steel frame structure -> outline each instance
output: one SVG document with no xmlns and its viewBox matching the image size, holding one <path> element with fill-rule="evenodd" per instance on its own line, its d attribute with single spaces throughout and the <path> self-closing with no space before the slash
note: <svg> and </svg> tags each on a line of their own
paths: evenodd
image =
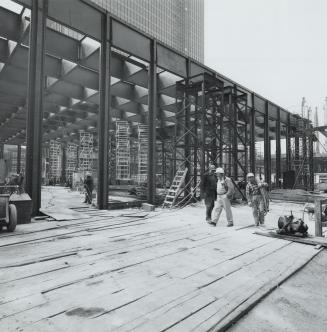
<svg viewBox="0 0 327 332">
<path fill-rule="evenodd" d="M 94 142 L 94 138 L 93 134 L 82 130 L 79 133 L 79 146 L 78 161 L 78 165 L 79 171 L 83 173 L 84 175 L 89 172 L 92 173 L 93 171 L 93 164 Z"/>
<path fill-rule="evenodd" d="M 85 113 L 83 104 L 91 99 L 98 103 L 97 117 L 94 116 L 94 109 L 90 108 L 86 116 L 97 124 L 98 160 L 97 170 L 99 182 L 97 196 L 99 209 L 107 208 L 108 197 L 109 149 L 109 130 L 113 123 L 112 118 L 125 118 L 130 122 L 140 122 L 148 125 L 148 144 L 147 197 L 148 203 L 154 203 L 156 188 L 156 141 L 158 136 L 164 137 L 165 145 L 163 151 L 168 151 L 166 142 L 174 138 L 174 123 L 181 108 L 176 109 L 175 104 L 164 101 L 176 98 L 176 81 L 181 80 L 187 81 L 200 73 L 223 82 L 223 88 L 227 87 L 228 91 L 221 94 L 224 103 L 231 97 L 231 116 L 227 121 L 236 123 L 240 138 L 234 135 L 219 141 L 219 132 L 209 136 L 218 143 L 218 148 L 204 139 L 205 131 L 197 126 L 197 139 L 192 143 L 193 132 L 188 130 L 184 131 L 186 143 L 183 149 L 189 163 L 200 160 L 200 171 L 204 172 L 207 161 L 220 158 L 219 153 L 227 155 L 226 166 L 232 174 L 242 177 L 246 169 L 255 171 L 255 141 L 262 140 L 265 146 L 264 159 L 266 179 L 270 182 L 271 150 L 269 120 L 273 119 L 277 125 L 276 143 L 280 146 L 280 124 L 286 124 L 287 168 L 291 169 L 291 147 L 292 127 L 296 126 L 295 116 L 287 111 L 239 84 L 196 61 L 161 43 L 152 37 L 121 21 L 104 10 L 87 0 L 14 0 L 25 7 L 31 9 L 31 21 L 0 8 L 0 18 L 4 23 L 1 27 L 0 35 L 17 43 L 16 47 L 10 52 L 6 51 L 1 53 L 9 55 L 1 60 L 5 65 L 2 75 L 8 70 L 8 82 L 11 76 L 7 63 L 13 64 L 15 52 L 28 55 L 28 75 L 26 101 L 26 113 L 19 110 L 14 114 L 27 114 L 26 138 L 26 190 L 33 199 L 33 213 L 37 214 L 40 207 L 41 189 L 41 151 L 43 135 L 42 130 L 44 120 L 47 139 L 69 128 L 67 123 L 76 121 L 76 117 L 71 120 L 69 108 L 77 108 L 78 112 Z M 59 106 L 59 113 L 65 113 L 68 120 L 62 128 L 58 128 L 50 116 L 44 119 L 43 112 L 53 113 L 45 102 L 48 98 L 44 92 L 44 87 L 55 81 L 50 87 L 63 91 L 68 84 L 61 84 L 62 76 L 71 83 L 78 73 L 88 78 L 89 87 L 74 87 L 75 95 L 71 94 L 71 99 L 76 98 L 82 102 L 67 101 L 64 111 Z M 1 121 L 10 124 L 4 129 L 0 124 L 0 134 L 4 143 L 10 141 L 25 144 L 24 132 L 19 126 L 15 115 L 10 114 Z M 81 33 L 85 37 L 81 40 L 75 40 L 57 32 L 50 31 L 45 24 L 47 18 Z M 214 116 L 207 112 L 208 120 L 191 117 L 195 105 L 182 111 L 187 114 L 183 119 L 186 129 L 193 125 L 206 127 L 204 123 L 215 123 Z M 84 47 L 87 38 L 92 39 L 101 46 L 97 49 L 92 46 Z M 195 141 L 202 144 L 207 152 L 200 155 L 200 147 L 194 148 Z M 264 124 L 256 124 L 256 114 L 261 114 L 264 118 Z M 277 158 L 276 173 L 281 174 L 279 149 Z M 309 136 L 308 155 L 312 156 L 312 140 Z M 176 76 L 180 79 L 166 79 L 165 72 Z M 96 63 L 91 57 L 96 54 L 100 55 L 100 62 Z M 124 103 L 116 97 L 128 98 L 131 103 Z M 111 84 L 111 77 L 119 78 L 119 83 Z M 310 167 L 310 184 L 313 178 L 312 167 Z M 249 135 L 246 145 L 240 142 Z M 27 40 L 26 47 L 21 46 L 21 41 Z M 46 75 L 52 75 L 55 79 L 47 80 Z M 1 43 L 0 47 L 8 48 L 8 44 Z M 88 118 L 81 121 L 80 130 Z M 67 99 L 61 97 L 60 106 Z M 158 135 L 159 128 L 166 135 Z M 58 72 L 64 73 L 60 77 L 56 76 Z M 10 93 L 11 85 L 5 92 Z M 164 177 L 171 172 L 167 169 Z M 128 112 L 133 114 L 127 119 Z M 246 123 L 248 129 L 243 132 Z M 177 164 L 175 158 L 171 164 Z M 220 112 L 227 112 L 226 107 Z M 25 88 L 20 93 L 25 94 Z M 46 91 L 51 94 L 51 88 Z M 67 47 L 62 48 L 63 42 Z M 306 127 L 312 126 L 307 122 Z M 19 72 L 19 65 L 15 70 Z"/>
<path fill-rule="evenodd" d="M 130 127 L 128 121 L 117 121 L 116 124 L 116 180 L 125 181 L 129 181 L 131 178 L 131 172 L 130 168 L 131 160 L 130 133 Z"/>
<path fill-rule="evenodd" d="M 72 179 L 73 173 L 77 170 L 78 166 L 78 145 L 73 143 L 68 143 L 65 150 L 65 175 L 66 181 L 72 183 Z"/>
<path fill-rule="evenodd" d="M 49 173 L 48 175 L 50 180 L 54 181 L 54 182 L 59 184 L 62 173 L 62 152 L 61 143 L 58 142 L 54 140 L 51 140 L 49 144 Z"/>
</svg>

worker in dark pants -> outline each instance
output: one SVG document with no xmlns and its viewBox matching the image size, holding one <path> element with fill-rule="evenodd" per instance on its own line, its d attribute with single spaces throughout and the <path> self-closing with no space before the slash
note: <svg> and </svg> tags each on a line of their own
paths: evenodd
<svg viewBox="0 0 327 332">
<path fill-rule="evenodd" d="M 202 179 L 201 180 L 201 198 L 205 200 L 204 201 L 206 208 L 206 222 L 210 223 L 211 221 L 211 217 L 215 202 L 217 198 L 217 190 L 216 192 L 217 184 L 217 179 L 216 172 L 215 174 L 216 169 L 215 165 L 210 165 L 209 167 L 209 171 L 203 175 Z"/>
<path fill-rule="evenodd" d="M 85 195 L 85 199 L 84 203 L 92 204 L 92 193 L 94 189 L 94 185 L 92 176 L 90 175 L 92 174 L 87 174 L 85 179 L 84 181 Z"/>
</svg>

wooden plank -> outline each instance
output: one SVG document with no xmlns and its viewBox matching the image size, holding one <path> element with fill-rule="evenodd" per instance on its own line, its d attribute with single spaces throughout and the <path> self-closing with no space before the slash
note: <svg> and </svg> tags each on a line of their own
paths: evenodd
<svg viewBox="0 0 327 332">
<path fill-rule="evenodd" d="M 327 239 L 322 237 L 311 237 L 311 236 L 304 238 L 292 236 L 285 235 L 281 235 L 271 231 L 267 232 L 259 231 L 255 231 L 254 234 L 270 237 L 281 239 L 293 242 L 296 242 L 309 245 L 315 245 L 313 246 L 320 245 L 324 247 L 327 247 Z"/>
</svg>

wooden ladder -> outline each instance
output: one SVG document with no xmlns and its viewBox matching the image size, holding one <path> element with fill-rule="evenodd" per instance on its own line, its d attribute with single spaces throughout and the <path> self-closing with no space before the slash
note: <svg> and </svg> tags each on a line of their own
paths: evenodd
<svg viewBox="0 0 327 332">
<path fill-rule="evenodd" d="M 187 167 L 183 170 L 181 169 L 177 171 L 170 188 L 166 196 L 163 204 L 162 207 L 172 208 L 175 204 L 176 200 L 181 192 L 181 189 L 183 184 L 185 180 L 186 175 L 188 171 Z"/>
</svg>

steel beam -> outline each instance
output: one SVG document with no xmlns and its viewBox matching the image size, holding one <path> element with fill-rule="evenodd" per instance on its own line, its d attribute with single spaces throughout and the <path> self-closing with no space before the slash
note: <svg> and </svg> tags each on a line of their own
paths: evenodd
<svg viewBox="0 0 327 332">
<path fill-rule="evenodd" d="M 46 24 L 46 20 L 48 0 L 32 0 L 31 19 L 30 44 L 28 62 L 29 63 L 28 72 L 27 103 L 27 135 L 26 158 L 26 180 L 25 189 L 32 199 L 32 215 L 37 215 L 41 204 L 41 175 L 42 169 L 41 165 L 42 149 L 42 129 L 43 107 L 44 67 L 44 51 Z"/>
<path fill-rule="evenodd" d="M 156 129 L 157 109 L 158 107 L 157 102 L 158 98 L 157 79 L 157 44 L 156 40 L 151 40 L 150 51 L 149 78 L 149 101 L 148 124 L 149 128 L 148 133 L 148 178 L 147 199 L 149 204 L 155 204 L 156 188 Z"/>
<path fill-rule="evenodd" d="M 281 132 L 280 113 L 280 108 L 278 108 L 277 111 L 276 130 L 276 175 L 277 187 L 279 187 L 279 183 L 280 183 L 279 179 L 281 178 Z"/>
<path fill-rule="evenodd" d="M 109 127 L 111 108 L 110 64 L 111 53 L 111 44 L 110 40 L 111 26 L 111 20 L 108 13 L 102 15 L 101 24 L 101 43 L 100 64 L 99 75 L 100 83 L 99 81 L 100 89 L 100 105 L 98 117 L 98 142 L 99 146 L 98 165 L 98 182 L 97 203 L 99 209 L 108 209 L 108 192 L 109 180 L 108 176 L 109 172 Z"/>
</svg>

